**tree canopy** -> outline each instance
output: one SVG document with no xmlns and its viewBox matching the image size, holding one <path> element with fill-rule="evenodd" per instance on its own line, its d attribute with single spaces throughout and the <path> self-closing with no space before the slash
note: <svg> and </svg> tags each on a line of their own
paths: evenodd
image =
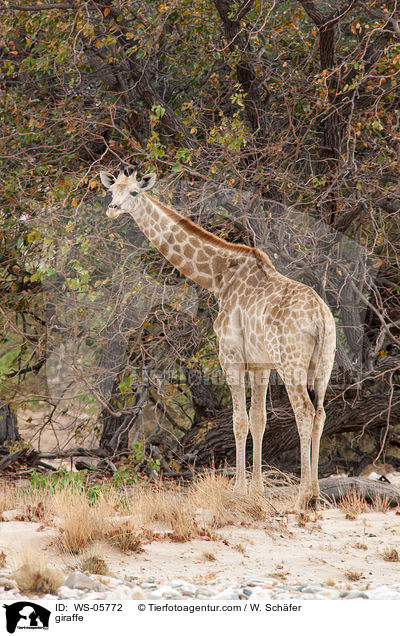
<svg viewBox="0 0 400 636">
<path fill-rule="evenodd" d="M 174 440 L 199 429 L 205 440 L 219 411 L 228 404 L 228 394 L 219 373 L 212 322 L 216 309 L 214 298 L 179 275 L 128 220 L 113 224 L 104 214 L 106 203 L 98 176 L 100 168 L 114 171 L 122 164 L 159 174 L 158 196 L 223 238 L 264 248 L 279 270 L 314 287 L 331 306 L 338 326 L 338 355 L 329 399 L 346 412 L 373 397 L 375 408 L 344 427 L 343 445 L 355 446 L 349 431 L 370 436 L 369 445 L 355 445 L 361 456 L 367 447 L 375 458 L 395 454 L 400 358 L 399 252 L 400 8 L 396 1 L 312 0 L 287 1 L 177 0 L 172 1 L 72 0 L 7 2 L 0 9 L 1 164 L 0 261 L 0 313 L 4 324 L 0 344 L 1 397 L 18 407 L 32 400 L 47 400 L 51 412 L 74 400 L 83 404 L 87 432 L 103 427 L 102 443 L 115 449 L 126 444 L 127 429 L 137 426 L 136 440 L 144 436 L 139 422 L 144 404 L 155 404 L 157 431 L 150 434 L 153 441 L 165 427 Z M 271 390 L 271 400 L 282 399 L 278 386 Z M 279 448 L 271 459 L 286 464 Z"/>
</svg>

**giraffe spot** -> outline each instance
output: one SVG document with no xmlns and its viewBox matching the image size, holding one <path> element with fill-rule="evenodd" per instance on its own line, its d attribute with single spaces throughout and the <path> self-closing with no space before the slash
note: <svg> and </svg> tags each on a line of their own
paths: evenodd
<svg viewBox="0 0 400 636">
<path fill-rule="evenodd" d="M 181 268 L 182 273 L 190 277 L 194 274 L 194 269 L 191 263 L 185 262 L 185 263 Z"/>
<path fill-rule="evenodd" d="M 164 241 L 163 241 L 159 244 L 158 248 L 159 250 L 164 256 L 169 257 L 170 250 L 170 246 L 168 242 Z"/>
<path fill-rule="evenodd" d="M 203 249 L 200 249 L 197 258 L 198 262 L 204 263 L 202 262 L 204 262 L 208 263 L 210 259 L 209 258 Z"/>
<path fill-rule="evenodd" d="M 209 264 L 203 264 L 202 262 L 201 267 L 201 273 L 206 275 L 211 276 L 212 273 L 211 268 Z"/>
<path fill-rule="evenodd" d="M 221 256 L 215 256 L 212 261 L 212 265 L 213 271 L 217 272 L 218 273 L 225 273 L 226 271 L 226 259 Z"/>
<path fill-rule="evenodd" d="M 183 253 L 187 258 L 191 258 L 194 256 L 194 252 L 193 247 L 189 244 L 185 244 L 183 247 Z"/>
<path fill-rule="evenodd" d="M 182 243 L 188 240 L 186 239 L 188 238 L 184 231 L 181 229 L 179 229 L 175 234 L 176 240 L 181 243 Z"/>
<path fill-rule="evenodd" d="M 196 275 L 196 277 L 195 279 L 198 284 L 206 288 L 210 287 L 211 283 L 211 281 L 209 277 L 204 276 L 200 275 Z"/>
<path fill-rule="evenodd" d="M 154 232 L 158 235 L 160 235 L 162 232 L 160 224 L 156 222 L 157 223 L 154 223 L 152 228 L 153 232 Z"/>
<path fill-rule="evenodd" d="M 208 257 L 214 257 L 216 253 L 216 248 L 215 248 L 211 246 L 204 246 L 203 249 L 205 253 Z"/>
</svg>

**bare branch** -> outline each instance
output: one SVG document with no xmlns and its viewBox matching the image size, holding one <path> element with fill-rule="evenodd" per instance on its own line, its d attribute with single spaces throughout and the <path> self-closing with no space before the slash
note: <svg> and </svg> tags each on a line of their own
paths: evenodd
<svg viewBox="0 0 400 636">
<path fill-rule="evenodd" d="M 36 12 L 56 9 L 63 9 L 72 10 L 80 8 L 73 3 L 68 4 L 60 3 L 51 3 L 53 4 L 29 5 L 18 5 L 10 4 L 4 7 L 0 7 L 0 11 L 6 11 L 10 9 L 14 10 L 32 12 Z"/>
</svg>

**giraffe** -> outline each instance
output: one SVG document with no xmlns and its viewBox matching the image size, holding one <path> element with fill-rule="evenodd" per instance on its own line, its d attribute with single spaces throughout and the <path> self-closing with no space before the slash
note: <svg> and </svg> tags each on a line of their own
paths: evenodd
<svg viewBox="0 0 400 636">
<path fill-rule="evenodd" d="M 116 178 L 105 172 L 100 173 L 101 182 L 112 195 L 112 200 L 107 210 L 107 216 L 114 220 L 124 213 L 129 213 L 146 236 L 168 261 L 184 275 L 214 294 L 219 302 L 219 312 L 213 326 L 219 342 L 219 360 L 232 396 L 233 426 L 236 448 L 236 473 L 234 493 L 244 496 L 247 492 L 245 469 L 245 446 L 249 428 L 253 439 L 253 470 L 250 488 L 257 492 L 263 492 L 262 467 L 262 441 L 266 424 L 266 396 L 271 369 L 276 369 L 285 385 L 294 414 L 300 440 L 301 471 L 300 484 L 295 509 L 300 512 L 316 506 L 319 494 L 318 477 L 319 444 L 325 420 L 323 401 L 333 365 L 336 348 L 335 324 L 331 311 L 314 290 L 279 273 L 266 254 L 257 248 L 229 243 L 200 227 L 179 213 L 153 198 L 149 193 L 156 180 L 155 173 L 149 174 L 138 180 L 136 175 L 121 171 Z M 245 373 L 249 375 L 251 391 L 251 404 L 248 414 L 246 406 Z"/>
</svg>

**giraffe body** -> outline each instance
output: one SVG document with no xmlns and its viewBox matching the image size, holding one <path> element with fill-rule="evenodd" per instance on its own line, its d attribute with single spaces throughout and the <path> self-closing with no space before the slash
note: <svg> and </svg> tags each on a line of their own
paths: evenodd
<svg viewBox="0 0 400 636">
<path fill-rule="evenodd" d="M 101 173 L 102 182 L 112 192 L 113 200 L 107 212 L 109 217 L 116 218 L 125 212 L 130 213 L 144 233 L 163 255 L 182 273 L 213 293 L 219 300 L 219 311 L 214 327 L 219 343 L 219 359 L 232 395 L 234 433 L 236 444 L 236 473 L 235 490 L 239 495 L 247 492 L 245 473 L 245 446 L 249 428 L 253 439 L 253 474 L 251 488 L 262 493 L 261 446 L 266 423 L 266 394 L 271 369 L 276 369 L 285 384 L 295 417 L 300 439 L 301 465 L 301 479 L 296 508 L 300 511 L 316 503 L 319 494 L 318 481 L 319 444 L 325 420 L 323 401 L 333 364 L 336 347 L 336 333 L 334 319 L 328 307 L 314 290 L 277 272 L 266 254 L 255 248 L 229 243 L 209 233 L 147 194 L 155 179 L 151 174 L 140 183 L 136 179 L 136 175 L 129 176 L 121 173 L 115 181 L 107 174 Z M 246 409 L 245 372 L 249 374 L 252 392 L 251 407 L 248 415 Z"/>
</svg>

